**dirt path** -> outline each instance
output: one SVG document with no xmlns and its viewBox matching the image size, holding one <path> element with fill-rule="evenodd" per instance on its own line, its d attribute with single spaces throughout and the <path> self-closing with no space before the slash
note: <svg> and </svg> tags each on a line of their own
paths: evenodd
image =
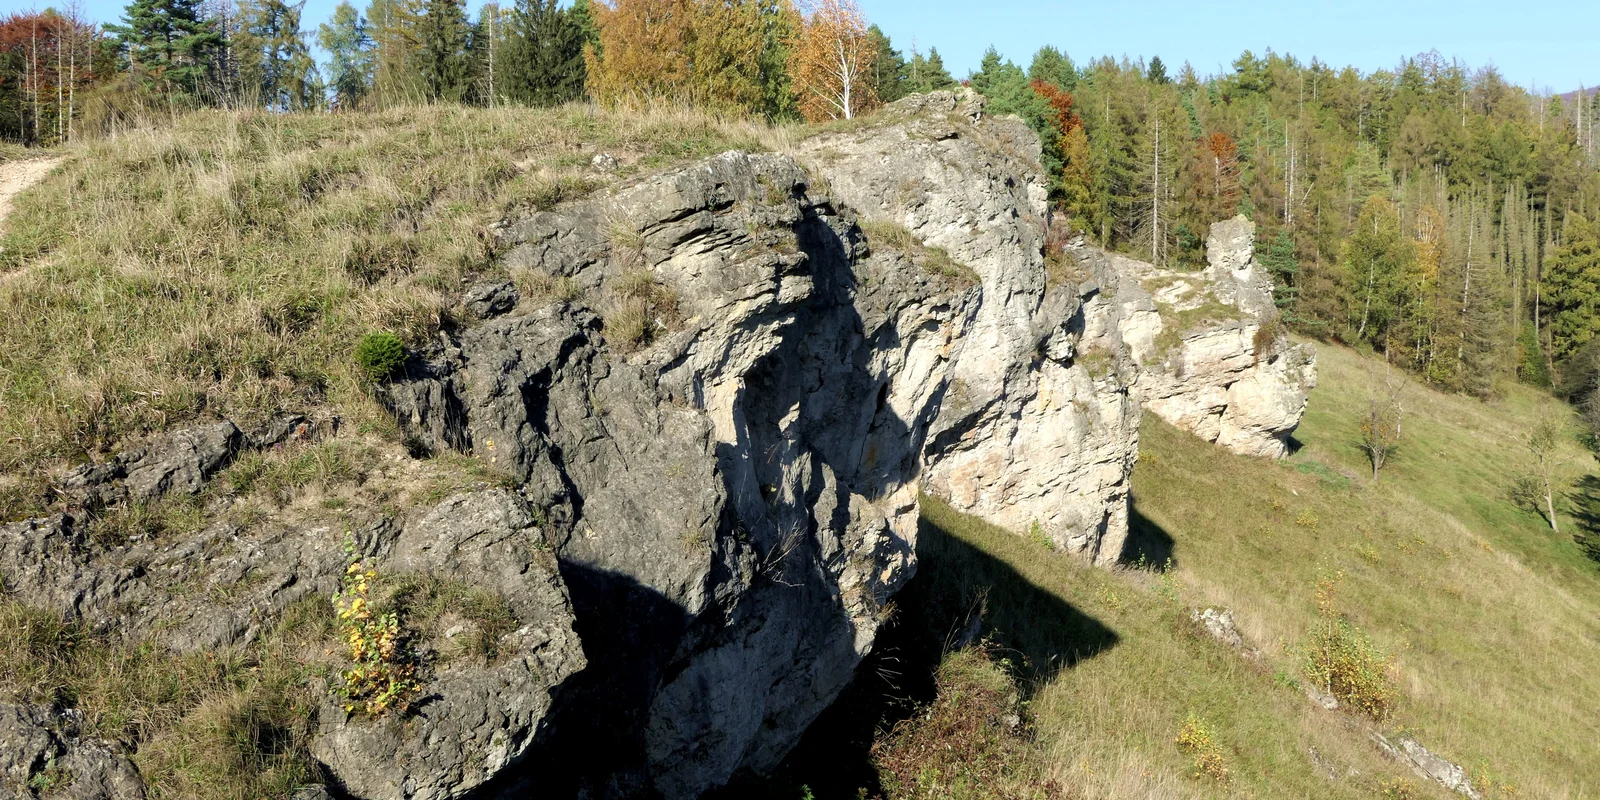
<svg viewBox="0 0 1600 800">
<path fill-rule="evenodd" d="M 41 180 L 63 160 L 59 156 L 6 162 L 0 163 L 0 232 L 4 231 L 5 221 L 10 212 L 12 198 Z"/>
</svg>

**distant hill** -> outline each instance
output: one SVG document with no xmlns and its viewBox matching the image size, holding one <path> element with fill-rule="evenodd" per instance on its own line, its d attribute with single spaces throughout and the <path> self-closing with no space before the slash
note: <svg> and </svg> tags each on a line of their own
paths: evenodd
<svg viewBox="0 0 1600 800">
<path fill-rule="evenodd" d="M 1571 91 L 1557 96 L 1565 103 L 1569 103 L 1578 98 L 1580 94 L 1584 97 L 1591 97 L 1600 92 L 1600 87 L 1592 87 L 1585 89 Z"/>
</svg>

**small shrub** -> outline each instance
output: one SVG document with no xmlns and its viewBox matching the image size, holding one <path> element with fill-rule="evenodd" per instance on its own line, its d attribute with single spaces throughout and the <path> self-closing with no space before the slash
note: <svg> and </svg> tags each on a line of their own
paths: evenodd
<svg viewBox="0 0 1600 800">
<path fill-rule="evenodd" d="M 387 331 L 375 331 L 367 334 L 361 338 L 354 351 L 354 359 L 365 375 L 373 381 L 381 381 L 393 376 L 403 364 L 405 359 L 404 346 L 399 337 Z"/>
<path fill-rule="evenodd" d="M 1257 361 L 1272 350 L 1280 336 L 1285 330 L 1280 316 L 1275 313 L 1269 313 L 1260 323 L 1253 338 L 1252 345 L 1253 358 Z"/>
<path fill-rule="evenodd" d="M 1318 619 L 1304 648 L 1307 678 L 1343 704 L 1380 721 L 1390 716 L 1397 695 L 1392 676 L 1394 669 L 1393 660 L 1374 645 L 1368 637 L 1336 609 L 1336 595 L 1342 572 L 1320 577 L 1315 588 Z"/>
<path fill-rule="evenodd" d="M 1028 531 L 1029 537 L 1041 546 L 1048 550 L 1055 551 L 1056 545 L 1046 532 L 1042 524 L 1036 519 L 1030 522 Z"/>
<path fill-rule="evenodd" d="M 1190 712 L 1181 727 L 1175 740 L 1180 751 L 1193 757 L 1194 778 L 1208 778 L 1222 784 L 1231 783 L 1232 775 L 1224 748 L 1218 743 L 1212 728 L 1201 718 Z"/>
<path fill-rule="evenodd" d="M 1386 800 L 1416 800 L 1421 796 L 1413 785 L 1405 779 L 1396 778 L 1394 779 L 1381 779 L 1379 785 L 1380 796 Z"/>
<path fill-rule="evenodd" d="M 1015 681 L 1002 662 L 996 662 L 987 645 L 951 652 L 939 667 L 936 677 L 937 695 L 931 703 L 878 738 L 871 751 L 882 782 L 885 800 L 1058 800 L 1066 795 L 1056 782 L 1047 778 L 1046 758 L 1036 741 Z"/>
<path fill-rule="evenodd" d="M 382 716 L 392 711 L 406 713 L 421 691 L 415 656 L 395 611 L 379 611 L 373 604 L 372 591 L 377 575 L 362 559 L 351 559 L 334 599 L 340 639 L 346 644 L 352 666 L 341 673 L 342 683 L 333 690 L 343 701 L 344 710 L 349 714 L 359 710 L 372 717 Z"/>
<path fill-rule="evenodd" d="M 1372 470 L 1373 481 L 1377 480 L 1380 472 L 1393 457 L 1398 448 L 1402 433 L 1403 411 L 1400 397 L 1404 384 L 1403 379 L 1386 374 L 1381 388 L 1375 376 L 1370 378 L 1368 407 L 1359 419 L 1360 449 L 1367 454 Z"/>
</svg>

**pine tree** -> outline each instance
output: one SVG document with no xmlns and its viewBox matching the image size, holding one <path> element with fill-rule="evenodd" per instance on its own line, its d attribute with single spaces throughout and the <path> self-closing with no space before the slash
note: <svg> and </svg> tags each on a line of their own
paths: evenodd
<svg viewBox="0 0 1600 800">
<path fill-rule="evenodd" d="M 417 21 L 416 32 L 419 48 L 411 57 L 425 100 L 432 102 L 444 101 L 463 102 L 473 100 L 476 64 L 473 51 L 473 27 L 469 23 L 464 10 L 464 0 L 424 0 L 421 14 Z"/>
<path fill-rule="evenodd" d="M 1160 84 L 1165 84 L 1170 83 L 1170 79 L 1166 71 L 1165 66 L 1159 56 L 1153 56 L 1148 66 L 1147 73 L 1147 78 L 1151 83 Z"/>
<path fill-rule="evenodd" d="M 759 60 L 759 70 L 761 85 L 761 114 L 770 122 L 799 120 L 800 116 L 789 66 L 795 42 L 802 24 L 799 13 L 791 0 L 758 0 L 763 32 L 762 50 Z"/>
<path fill-rule="evenodd" d="M 374 63 L 373 42 L 368 33 L 366 19 L 346 0 L 342 0 L 335 9 L 330 21 L 319 26 L 317 40 L 320 47 L 328 53 L 328 70 L 336 108 L 348 109 L 357 107 L 370 91 L 373 78 L 372 72 Z"/>
<path fill-rule="evenodd" d="M 1040 48 L 1033 57 L 1028 70 L 1028 79 L 1045 82 L 1070 91 L 1076 86 L 1078 78 L 1077 72 L 1070 58 L 1052 46 L 1047 45 Z"/>
<path fill-rule="evenodd" d="M 876 54 L 870 70 L 869 80 L 878 98 L 886 104 L 899 99 L 907 94 L 904 73 L 906 62 L 901 53 L 893 48 L 889 37 L 876 25 L 871 25 L 867 31 Z"/>
<path fill-rule="evenodd" d="M 946 69 L 936 48 L 931 48 L 926 57 L 914 51 L 911 59 L 907 61 L 903 69 L 904 78 L 902 84 L 906 94 L 930 92 L 954 87 L 956 82 Z"/>
<path fill-rule="evenodd" d="M 550 106 L 572 101 L 582 95 L 585 76 L 583 57 L 583 31 L 571 11 L 559 9 L 556 0 L 519 0 L 512 14 L 511 27 L 502 70 L 506 97 L 536 106 Z"/>
<path fill-rule="evenodd" d="M 137 67 L 150 85 L 161 90 L 201 97 L 209 87 L 205 84 L 212 65 L 225 45 L 223 37 L 200 17 L 198 0 L 133 0 L 125 10 L 123 24 L 106 26 L 107 30 L 118 37 L 120 46 L 131 64 Z"/>
<path fill-rule="evenodd" d="M 234 49 L 240 60 L 239 70 L 244 89 L 269 109 L 284 111 L 312 108 L 320 103 L 319 83 L 315 65 L 299 28 L 303 3 L 291 6 L 281 0 L 254 0 L 240 7 L 246 21 Z"/>
<path fill-rule="evenodd" d="M 1600 333 L 1600 229 L 1600 225 L 1590 222 L 1582 215 L 1574 214 L 1566 226 L 1564 243 L 1554 248 L 1545 265 L 1544 308 L 1550 332 L 1552 356 L 1559 365 Z"/>
<path fill-rule="evenodd" d="M 1274 279 L 1274 303 L 1287 316 L 1291 314 L 1298 291 L 1296 284 L 1300 269 L 1294 241 L 1287 228 L 1281 230 L 1264 253 L 1258 255 L 1258 260 Z"/>
</svg>

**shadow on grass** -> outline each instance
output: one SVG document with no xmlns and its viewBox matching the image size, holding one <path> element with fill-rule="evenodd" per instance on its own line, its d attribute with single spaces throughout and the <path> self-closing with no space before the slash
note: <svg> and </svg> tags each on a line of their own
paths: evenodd
<svg viewBox="0 0 1600 800">
<path fill-rule="evenodd" d="M 1600 563 L 1600 476 L 1586 475 L 1578 481 L 1569 495 L 1571 514 L 1578 528 L 1574 535 L 1575 542 L 1591 560 Z"/>
<path fill-rule="evenodd" d="M 1165 572 L 1177 566 L 1175 540 L 1165 529 L 1141 513 L 1136 499 L 1130 502 L 1129 533 L 1119 561 L 1125 565 Z"/>
<path fill-rule="evenodd" d="M 895 615 L 879 633 L 873 652 L 858 667 L 854 681 L 811 727 L 780 768 L 770 778 L 739 781 L 708 798 L 751 797 L 800 798 L 803 785 L 819 800 L 878 796 L 882 789 L 870 753 L 876 733 L 889 730 L 935 696 L 935 672 L 945 652 L 986 638 L 1000 646 L 1000 654 L 1008 658 L 1023 691 L 1028 694 L 1056 672 L 1099 654 L 1119 642 L 1116 632 L 1033 583 L 1005 560 L 973 543 L 1009 533 L 973 529 L 982 524 L 925 498 L 919 528 L 917 576 L 894 597 Z M 1041 549 L 1024 557 L 1051 558 Z"/>
</svg>

